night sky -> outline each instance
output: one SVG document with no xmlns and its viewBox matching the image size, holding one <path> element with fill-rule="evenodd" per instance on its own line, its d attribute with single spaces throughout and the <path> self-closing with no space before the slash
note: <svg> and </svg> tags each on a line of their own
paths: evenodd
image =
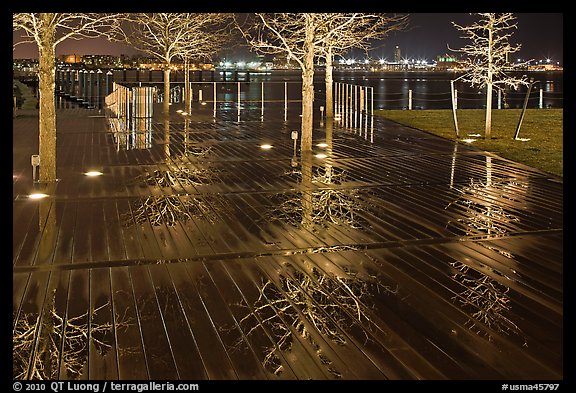
<svg viewBox="0 0 576 393">
<path fill-rule="evenodd" d="M 458 38 L 463 34 L 450 23 L 455 22 L 462 25 L 469 25 L 478 19 L 474 16 L 466 13 L 409 13 L 409 29 L 405 31 L 392 33 L 377 47 L 369 54 L 374 58 L 385 58 L 389 60 L 393 60 L 395 45 L 400 46 L 402 57 L 432 60 L 437 56 L 449 53 L 447 45 L 454 49 L 460 48 L 470 41 Z M 517 27 L 510 40 L 512 44 L 522 44 L 521 51 L 515 55 L 524 60 L 532 59 L 536 60 L 550 58 L 555 62 L 563 63 L 563 13 L 515 13 Z M 115 55 L 136 53 L 133 49 L 117 43 L 111 43 L 103 39 L 67 40 L 57 46 L 57 55 L 64 54 L 108 54 Z M 13 53 L 13 58 L 37 58 L 37 51 L 34 44 L 18 45 Z M 239 50 L 237 56 L 242 57 L 247 51 Z M 14 43 L 18 35 L 14 33 Z"/>
</svg>

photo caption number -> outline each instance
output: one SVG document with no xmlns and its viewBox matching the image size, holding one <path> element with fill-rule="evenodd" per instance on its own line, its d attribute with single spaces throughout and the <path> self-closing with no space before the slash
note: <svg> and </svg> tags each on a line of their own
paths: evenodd
<svg viewBox="0 0 576 393">
<path fill-rule="evenodd" d="M 42 391 L 46 390 L 46 385 L 44 384 L 34 383 L 24 384 L 26 392 L 27 391 Z"/>
</svg>

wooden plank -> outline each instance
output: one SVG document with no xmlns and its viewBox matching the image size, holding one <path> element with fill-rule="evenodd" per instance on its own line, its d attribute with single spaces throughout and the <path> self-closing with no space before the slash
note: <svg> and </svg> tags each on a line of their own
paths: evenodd
<svg viewBox="0 0 576 393">
<path fill-rule="evenodd" d="M 167 336 L 165 324 L 163 323 L 154 289 L 146 266 L 131 266 L 129 269 L 134 296 L 138 313 L 138 318 L 141 328 L 143 347 L 147 361 L 150 379 L 157 380 L 163 380 L 178 379 L 178 375 L 173 356 Z"/>
<path fill-rule="evenodd" d="M 179 379 L 189 380 L 202 379 L 206 379 L 206 372 L 196 344 L 194 335 L 190 328 L 189 324 L 181 304 L 188 302 L 188 298 L 180 298 L 177 292 L 168 270 L 172 265 L 160 264 L 162 265 L 150 265 L 148 268 L 152 282 L 154 286 L 162 320 L 166 328 L 167 335 L 178 372 Z"/>
<path fill-rule="evenodd" d="M 209 272 L 211 279 L 215 282 L 224 301 L 227 305 L 235 321 L 237 328 L 241 330 L 243 341 L 238 343 L 242 351 L 249 351 L 253 353 L 261 367 L 263 371 L 269 379 L 276 379 L 291 380 L 298 378 L 292 369 L 281 356 L 271 354 L 270 350 L 274 348 L 275 342 L 268 333 L 258 321 L 257 317 L 252 312 L 252 304 L 248 304 L 247 300 L 234 280 L 225 268 L 224 262 L 220 261 L 210 261 L 205 264 L 205 268 Z M 234 326 L 228 326 L 230 330 Z M 246 344 L 248 348 L 244 347 Z"/>
<path fill-rule="evenodd" d="M 109 199 L 102 203 L 103 212 L 103 218 L 105 225 L 105 231 L 106 243 L 108 246 L 108 254 L 111 261 L 127 259 L 127 255 L 125 243 L 123 240 L 122 226 L 118 214 L 116 201 Z"/>
<path fill-rule="evenodd" d="M 197 287 L 197 281 L 201 278 L 196 275 L 194 270 L 188 271 L 184 264 L 179 263 L 170 265 L 170 276 L 172 279 L 180 300 L 182 309 L 185 314 L 188 325 L 194 337 L 198 352 L 204 366 L 205 372 L 208 379 L 239 379 L 227 354 L 219 335 L 215 328 L 214 323 L 203 302 L 199 295 Z"/>
<path fill-rule="evenodd" d="M 289 367 L 298 379 L 329 379 L 329 373 L 321 368 L 318 360 L 311 356 L 307 348 L 298 340 L 294 340 L 289 326 L 285 326 L 281 313 L 275 309 L 271 299 L 260 298 L 262 287 L 267 281 L 267 277 L 263 276 L 261 272 L 253 271 L 254 265 L 244 260 L 241 266 L 234 260 L 228 260 L 224 267 L 242 295 L 245 303 L 254 318 L 246 321 L 252 321 L 252 326 L 245 323 L 242 327 L 245 332 L 249 332 L 254 326 L 261 326 L 274 345 L 270 347 L 259 348 L 265 351 L 261 354 L 275 359 L 274 367 L 282 366 L 282 370 Z M 273 367 L 267 370 L 272 371 Z"/>
<path fill-rule="evenodd" d="M 83 270 L 72 270 L 70 273 L 70 278 L 66 316 L 64 320 L 66 326 L 64 343 L 62 349 L 62 355 L 67 366 L 66 373 L 62 369 L 59 378 L 67 380 L 69 379 L 88 380 L 88 356 L 90 324 L 89 317 L 89 271 Z"/>
<path fill-rule="evenodd" d="M 111 282 L 111 297 L 114 320 L 114 329 L 118 373 L 119 380 L 143 380 L 149 378 L 146 358 L 143 348 L 142 337 L 134 295 L 131 284 L 129 272 L 127 267 L 110 268 Z"/>
<path fill-rule="evenodd" d="M 228 290 L 225 286 L 221 287 L 213 281 L 212 277 L 203 264 L 187 263 L 186 267 L 190 275 L 198 277 L 196 284 L 197 291 L 214 326 L 215 331 L 218 335 L 227 354 L 238 378 L 242 380 L 267 379 L 267 376 L 255 355 L 247 344 L 229 309 L 230 305 L 223 300 L 220 292 Z"/>
<path fill-rule="evenodd" d="M 38 335 L 42 329 L 41 320 L 43 313 L 47 290 L 50 277 L 50 272 L 32 272 L 30 276 L 22 301 L 19 313 L 15 317 L 13 339 L 13 374 L 16 379 L 26 379 L 33 375 L 37 378 L 36 370 L 39 365 L 36 351 L 38 347 Z"/>
<path fill-rule="evenodd" d="M 31 264 L 25 255 L 31 251 L 28 248 L 23 248 L 27 238 L 31 225 L 37 225 L 37 208 L 35 204 L 28 201 L 15 201 L 13 204 L 13 214 L 12 218 L 13 222 L 12 228 L 13 250 L 13 266 L 19 266 Z M 24 249 L 24 254 L 20 257 L 20 252 Z"/>
<path fill-rule="evenodd" d="M 33 211 L 29 221 L 28 220 L 18 224 L 19 225 L 23 225 L 25 229 L 24 237 L 22 238 L 18 253 L 14 254 L 14 267 L 23 266 L 30 266 L 32 265 L 37 252 L 37 248 L 40 240 L 41 234 L 39 224 L 39 214 L 37 204 L 33 203 L 32 211 Z"/>
<path fill-rule="evenodd" d="M 118 372 L 118 368 L 116 342 L 114 335 L 116 330 L 123 327 L 123 325 L 116 325 L 112 311 L 111 287 L 110 268 L 98 268 L 90 270 L 90 306 L 89 310 L 90 320 L 90 337 L 88 378 L 91 380 L 117 380 L 119 376 Z"/>
<path fill-rule="evenodd" d="M 54 252 L 54 264 L 58 265 L 63 264 L 63 265 L 72 263 L 72 259 L 74 242 L 74 231 L 76 223 L 78 203 L 74 201 L 66 201 L 61 203 L 61 215 L 57 222 L 59 227 L 58 236 Z"/>
</svg>

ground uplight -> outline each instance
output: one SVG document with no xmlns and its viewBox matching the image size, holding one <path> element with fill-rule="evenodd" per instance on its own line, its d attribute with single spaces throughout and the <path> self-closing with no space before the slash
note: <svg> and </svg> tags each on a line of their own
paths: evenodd
<svg viewBox="0 0 576 393">
<path fill-rule="evenodd" d="M 95 177 L 100 176 L 104 173 L 97 171 L 89 171 L 84 174 L 89 177 Z"/>
<path fill-rule="evenodd" d="M 48 197 L 49 195 L 42 193 L 33 193 L 29 195 L 30 200 L 31 199 L 42 199 Z"/>
</svg>

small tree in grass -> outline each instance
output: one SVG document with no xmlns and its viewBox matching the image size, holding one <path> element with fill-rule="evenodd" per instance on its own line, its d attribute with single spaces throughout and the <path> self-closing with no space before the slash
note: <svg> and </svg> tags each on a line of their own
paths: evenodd
<svg viewBox="0 0 576 393">
<path fill-rule="evenodd" d="M 486 87 L 486 105 L 485 138 L 491 139 L 492 95 L 493 88 L 500 89 L 508 87 L 516 88 L 520 85 L 529 85 L 525 76 L 518 78 L 507 73 L 510 71 L 525 66 L 526 62 L 513 64 L 509 63 L 508 56 L 520 50 L 521 45 L 510 45 L 509 40 L 513 33 L 512 29 L 518 28 L 512 13 L 477 13 L 480 19 L 476 22 L 469 26 L 462 26 L 452 22 L 454 26 L 465 34 L 462 38 L 467 38 L 472 42 L 458 50 L 451 50 L 465 54 L 464 65 L 468 72 L 462 77 L 462 81 L 469 82 L 473 86 Z"/>
</svg>

